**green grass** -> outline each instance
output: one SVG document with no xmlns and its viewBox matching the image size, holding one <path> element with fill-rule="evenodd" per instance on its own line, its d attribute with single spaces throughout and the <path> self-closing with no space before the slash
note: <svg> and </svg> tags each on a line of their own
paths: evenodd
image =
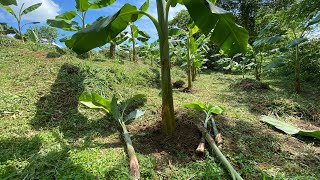
<svg viewBox="0 0 320 180">
<path fill-rule="evenodd" d="M 149 131 L 139 127 L 153 127 L 160 119 L 161 113 L 160 80 L 159 67 L 151 66 L 144 62 L 134 63 L 125 60 L 121 62 L 115 60 L 93 61 L 97 56 L 100 60 L 102 55 L 93 54 L 89 60 L 81 60 L 68 50 L 62 56 L 54 47 L 29 43 L 23 44 L 13 39 L 0 37 L 0 179 L 129 179 L 127 155 L 117 124 L 102 112 L 91 110 L 79 105 L 78 98 L 83 91 L 93 91 L 110 99 L 114 93 L 121 99 L 140 93 L 147 95 L 147 103 L 141 108 L 147 112 L 144 117 L 130 125 L 134 145 L 143 147 L 138 138 L 148 138 Z M 221 105 L 227 112 L 216 120 L 224 138 L 222 151 L 245 179 L 259 179 L 266 178 L 283 179 L 287 178 L 298 179 L 320 179 L 319 143 L 309 139 L 299 139 L 285 135 L 258 121 L 260 115 L 273 113 L 296 125 L 312 125 L 319 128 L 319 92 L 313 90 L 312 85 L 304 84 L 309 88 L 301 95 L 294 95 L 290 89 L 290 81 L 286 79 L 274 79 L 266 77 L 265 81 L 270 84 L 271 90 L 263 91 L 244 91 L 231 86 L 242 80 L 241 76 L 213 72 L 202 74 L 194 84 L 195 90 L 191 95 L 174 90 L 175 111 L 179 112 L 186 111 L 188 115 L 193 113 L 182 108 L 183 104 L 195 101 Z M 159 150 L 155 149 L 151 152 L 137 151 L 140 164 L 142 179 L 228 179 L 229 177 L 212 154 L 207 153 L 204 158 L 193 157 L 178 148 L 173 151 Z M 186 79 L 185 72 L 174 66 L 172 72 L 174 80 Z M 192 119 L 200 117 L 193 114 Z"/>
</svg>

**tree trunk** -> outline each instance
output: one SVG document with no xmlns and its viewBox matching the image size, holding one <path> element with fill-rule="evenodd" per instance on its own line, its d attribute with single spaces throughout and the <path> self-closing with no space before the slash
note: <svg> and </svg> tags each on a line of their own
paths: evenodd
<svg viewBox="0 0 320 180">
<path fill-rule="evenodd" d="M 132 52 L 132 57 L 134 62 L 136 62 L 137 61 L 136 56 L 136 51 L 135 44 L 135 40 L 133 37 L 132 44 L 132 49 L 133 47 Z"/>
<path fill-rule="evenodd" d="M 261 80 L 259 72 L 259 67 L 258 62 L 256 56 L 254 59 L 254 63 L 256 64 L 255 71 L 255 77 L 257 81 L 260 81 Z"/>
<path fill-rule="evenodd" d="M 197 71 L 195 67 L 193 66 L 191 67 L 192 71 L 192 81 L 195 81 L 196 79 Z"/>
<path fill-rule="evenodd" d="M 174 117 L 174 112 L 173 99 L 171 79 L 170 66 L 169 50 L 168 33 L 168 14 L 166 11 L 166 1 L 164 0 L 157 0 L 158 21 L 160 26 L 159 35 L 160 48 L 161 70 L 161 78 L 162 100 L 162 132 L 167 136 L 168 136 L 172 135 L 174 128 L 175 124 Z"/>
<path fill-rule="evenodd" d="M 299 48 L 300 47 L 296 46 L 295 64 L 295 90 L 297 94 L 300 94 L 301 92 L 301 64 L 299 59 L 298 50 L 299 52 Z"/>
<path fill-rule="evenodd" d="M 134 180 L 138 180 L 140 178 L 139 163 L 134 150 L 130 136 L 126 128 L 124 126 L 123 128 L 123 136 L 126 143 L 128 156 L 129 156 L 129 160 L 130 174 L 133 178 Z"/>
<path fill-rule="evenodd" d="M 116 55 L 115 56 L 116 50 L 116 43 L 115 43 L 111 41 L 110 44 L 110 48 L 109 57 L 110 59 L 114 59 Z"/>
<path fill-rule="evenodd" d="M 191 66 L 190 51 L 190 38 L 188 38 L 187 41 L 187 71 L 188 81 L 188 85 L 187 89 L 191 90 L 192 88 L 192 70 Z"/>
</svg>

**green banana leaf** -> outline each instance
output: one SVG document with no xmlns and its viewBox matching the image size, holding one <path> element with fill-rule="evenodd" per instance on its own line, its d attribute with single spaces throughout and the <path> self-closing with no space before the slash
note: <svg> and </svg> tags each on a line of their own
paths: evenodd
<svg viewBox="0 0 320 180">
<path fill-rule="evenodd" d="M 42 4 L 43 3 L 36 3 L 38 4 L 34 4 L 23 10 L 23 11 L 21 15 L 22 16 L 27 14 L 39 8 Z"/>
<path fill-rule="evenodd" d="M 60 19 L 71 20 L 77 16 L 77 12 L 72 10 L 73 11 L 68 11 L 55 17 L 56 19 Z"/>
<path fill-rule="evenodd" d="M 262 121 L 269 124 L 282 131 L 286 133 L 287 134 L 292 135 L 296 135 L 312 137 L 317 139 L 320 140 L 320 130 L 313 130 L 315 131 L 305 130 L 301 129 L 294 126 L 285 122 L 279 120 L 275 118 L 268 116 L 263 116 L 261 117 L 261 121 Z"/>
<path fill-rule="evenodd" d="M 229 12 L 222 9 L 216 6 L 212 1 L 206 0 L 183 0 L 183 4 L 187 7 L 189 13 L 194 22 L 205 35 L 211 34 L 211 40 L 216 44 L 226 53 L 231 56 L 238 53 L 246 53 L 249 36 L 247 31 L 242 27 L 235 23 L 233 15 Z"/>
<path fill-rule="evenodd" d="M 79 99 L 80 103 L 81 103 L 86 106 L 93 109 L 101 109 L 107 112 L 108 114 L 111 110 L 111 104 L 110 100 L 106 99 L 99 95 L 95 93 L 91 93 L 91 94 L 87 92 L 83 92 L 80 96 Z"/>
<path fill-rule="evenodd" d="M 32 30 L 31 29 L 31 33 L 30 37 L 31 41 L 35 43 L 39 42 L 39 39 L 36 33 Z"/>
<path fill-rule="evenodd" d="M 0 0 L 0 4 L 4 5 L 5 6 L 13 5 L 17 5 L 17 4 L 16 0 Z"/>
<path fill-rule="evenodd" d="M 76 0 L 76 9 L 81 12 L 84 12 L 88 10 L 89 8 L 89 1 L 87 0 Z"/>
<path fill-rule="evenodd" d="M 78 32 L 71 37 L 70 40 L 66 41 L 66 46 L 71 49 L 80 54 L 86 52 L 90 50 L 104 45 L 112 40 L 128 26 L 130 22 L 135 22 L 138 18 L 138 11 L 136 7 L 129 4 L 125 4 L 118 12 L 113 15 L 103 18 L 100 20 L 95 22 L 90 26 Z"/>
<path fill-rule="evenodd" d="M 116 0 L 96 0 L 93 2 L 89 2 L 90 6 L 88 6 L 92 9 L 97 9 L 106 7 L 114 3 Z"/>
</svg>

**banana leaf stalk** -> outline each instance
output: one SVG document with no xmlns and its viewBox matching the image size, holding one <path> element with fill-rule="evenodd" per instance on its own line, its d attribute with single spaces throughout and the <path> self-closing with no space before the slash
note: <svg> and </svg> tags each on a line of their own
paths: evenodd
<svg viewBox="0 0 320 180">
<path fill-rule="evenodd" d="M 139 163 L 134 149 L 133 144 L 128 131 L 126 127 L 126 123 L 129 123 L 135 120 L 144 115 L 144 111 L 139 110 L 137 109 L 133 111 L 126 115 L 125 113 L 128 107 L 137 100 L 145 98 L 145 95 L 139 94 L 129 99 L 122 101 L 118 102 L 118 100 L 114 95 L 111 101 L 95 93 L 83 92 L 79 99 L 81 103 L 90 108 L 95 109 L 100 109 L 112 115 L 114 120 L 117 120 L 122 128 L 123 132 L 123 137 L 127 147 L 127 151 L 129 158 L 130 174 L 134 180 L 138 180 L 140 178 Z"/>
<path fill-rule="evenodd" d="M 229 172 L 233 180 L 243 180 L 242 178 L 237 172 L 226 158 L 222 153 L 217 146 L 215 142 L 208 131 L 207 130 L 207 129 L 201 126 L 198 126 L 198 128 L 202 133 L 210 146 L 214 152 L 217 156 L 218 158 Z"/>
<path fill-rule="evenodd" d="M 215 121 L 213 117 L 213 115 L 211 115 L 211 121 L 213 129 L 215 140 L 218 145 L 221 144 L 222 144 L 222 137 L 221 133 L 219 133 L 217 128 L 216 125 Z"/>
<path fill-rule="evenodd" d="M 139 163 L 133 146 L 132 141 L 126 127 L 124 123 L 122 121 L 121 125 L 123 130 L 123 137 L 127 147 L 127 153 L 129 157 L 129 160 L 130 174 L 133 178 L 134 180 L 138 180 L 140 177 Z"/>
</svg>

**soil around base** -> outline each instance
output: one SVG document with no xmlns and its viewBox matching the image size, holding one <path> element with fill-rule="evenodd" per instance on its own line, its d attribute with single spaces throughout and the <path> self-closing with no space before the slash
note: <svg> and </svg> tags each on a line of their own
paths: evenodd
<svg viewBox="0 0 320 180">
<path fill-rule="evenodd" d="M 255 91 L 259 90 L 261 91 L 265 90 L 269 90 L 270 88 L 268 84 L 258 81 L 257 81 L 253 79 L 245 78 L 247 79 L 242 79 L 242 80 L 234 84 L 231 84 L 232 89 L 233 88 L 235 88 L 245 91 Z"/>
<path fill-rule="evenodd" d="M 176 123 L 175 130 L 172 136 L 168 137 L 164 136 L 161 130 L 161 121 L 159 120 L 155 122 L 152 126 L 143 127 L 137 130 L 137 134 L 146 134 L 143 136 L 138 136 L 133 138 L 135 148 L 138 153 L 145 154 L 153 154 L 157 161 L 157 165 L 161 168 L 166 166 L 171 163 L 184 163 L 200 159 L 196 154 L 196 149 L 199 143 L 201 138 L 201 134 L 193 122 L 196 116 L 194 112 L 186 111 L 181 109 L 175 115 L 176 119 Z"/>
</svg>

